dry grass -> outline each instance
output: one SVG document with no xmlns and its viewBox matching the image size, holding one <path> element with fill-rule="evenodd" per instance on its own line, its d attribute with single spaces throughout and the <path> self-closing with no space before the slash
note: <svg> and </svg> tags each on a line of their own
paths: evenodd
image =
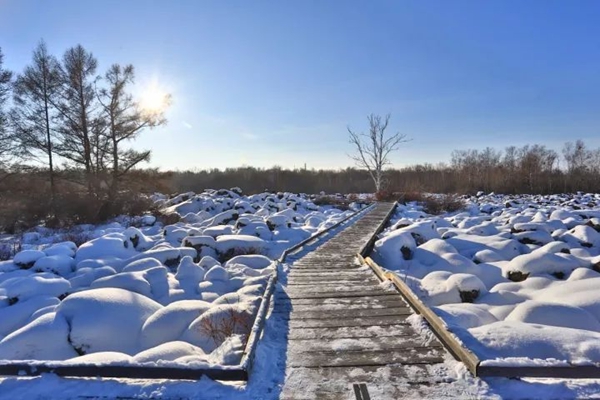
<svg viewBox="0 0 600 400">
<path fill-rule="evenodd" d="M 444 195 L 432 195 L 426 196 L 425 200 L 423 204 L 423 210 L 428 213 L 433 215 L 437 215 L 441 214 L 445 212 L 454 212 L 459 211 L 465 208 L 465 204 L 463 200 L 457 196 L 452 194 L 448 194 Z"/>
<path fill-rule="evenodd" d="M 237 311 L 236 309 L 232 308 L 227 311 L 227 316 L 223 318 L 217 316 L 214 318 L 207 318 L 202 321 L 200 329 L 203 334 L 213 339 L 215 343 L 219 344 L 224 342 L 226 339 L 234 334 L 240 334 L 248 336 L 251 330 L 253 322 L 252 317 L 249 313 Z"/>
</svg>

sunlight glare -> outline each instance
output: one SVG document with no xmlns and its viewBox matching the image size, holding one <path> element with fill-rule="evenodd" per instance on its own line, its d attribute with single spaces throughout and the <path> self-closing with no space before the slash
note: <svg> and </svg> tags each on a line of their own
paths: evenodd
<svg viewBox="0 0 600 400">
<path fill-rule="evenodd" d="M 160 113 L 166 110 L 169 103 L 169 99 L 170 97 L 167 92 L 160 88 L 157 84 L 153 83 L 145 89 L 141 96 L 140 105 L 141 109 L 146 112 L 154 114 L 155 113 Z"/>
</svg>

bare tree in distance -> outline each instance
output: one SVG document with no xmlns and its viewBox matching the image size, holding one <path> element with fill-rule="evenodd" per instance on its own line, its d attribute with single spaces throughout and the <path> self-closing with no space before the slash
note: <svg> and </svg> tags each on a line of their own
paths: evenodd
<svg viewBox="0 0 600 400">
<path fill-rule="evenodd" d="M 379 115 L 371 114 L 367 117 L 369 122 L 369 133 L 359 133 L 355 132 L 348 127 L 350 143 L 354 145 L 356 149 L 356 154 L 348 156 L 355 161 L 357 167 L 368 171 L 375 184 L 376 192 L 386 189 L 386 183 L 384 179 L 384 169 L 387 165 L 391 164 L 388 158 L 391 152 L 398 150 L 400 144 L 409 141 L 405 135 L 398 132 L 390 136 L 386 137 L 386 132 L 391 117 L 389 113 L 383 118 Z"/>
</svg>

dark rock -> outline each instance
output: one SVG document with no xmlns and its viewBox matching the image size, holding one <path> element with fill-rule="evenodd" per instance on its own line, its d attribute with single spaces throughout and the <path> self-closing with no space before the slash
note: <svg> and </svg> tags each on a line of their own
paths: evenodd
<svg viewBox="0 0 600 400">
<path fill-rule="evenodd" d="M 508 274 L 508 279 L 514 282 L 520 282 L 526 280 L 527 278 L 530 274 L 528 273 L 523 273 L 519 271 L 510 271 Z"/>
</svg>

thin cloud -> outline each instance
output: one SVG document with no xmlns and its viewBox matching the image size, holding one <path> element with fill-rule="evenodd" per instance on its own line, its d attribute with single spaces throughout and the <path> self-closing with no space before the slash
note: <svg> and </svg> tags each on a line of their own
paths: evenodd
<svg viewBox="0 0 600 400">
<path fill-rule="evenodd" d="M 254 140 L 258 139 L 258 135 L 252 133 L 246 132 L 242 134 L 242 137 L 249 140 Z"/>
<path fill-rule="evenodd" d="M 189 123 L 185 121 L 182 121 L 183 126 L 188 129 L 193 129 L 193 126 Z"/>
</svg>

